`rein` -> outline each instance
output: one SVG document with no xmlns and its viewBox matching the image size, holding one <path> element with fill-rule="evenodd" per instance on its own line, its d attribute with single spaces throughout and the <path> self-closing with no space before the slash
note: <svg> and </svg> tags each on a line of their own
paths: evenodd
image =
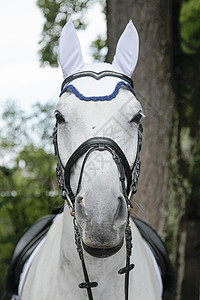
<svg viewBox="0 0 200 300">
<path fill-rule="evenodd" d="M 80 145 L 73 153 L 68 160 L 65 166 L 63 164 L 59 152 L 57 138 L 57 121 L 53 131 L 53 141 L 56 157 L 57 155 L 58 161 L 56 171 L 62 198 L 66 201 L 69 207 L 73 220 L 76 246 L 82 266 L 85 282 L 79 284 L 79 288 L 86 288 L 87 290 L 89 300 L 93 300 L 92 289 L 98 285 L 98 282 L 90 282 L 84 259 L 82 244 L 80 235 L 75 215 L 75 199 L 80 190 L 81 186 L 84 169 L 87 160 L 91 153 L 95 151 L 107 151 L 111 153 L 113 160 L 116 164 L 118 169 L 120 182 L 123 194 L 126 200 L 128 212 L 125 234 L 126 246 L 126 266 L 118 271 L 119 274 L 125 274 L 125 283 L 124 287 L 125 295 L 125 300 L 128 300 L 129 272 L 134 268 L 134 264 L 130 264 L 130 259 L 132 251 L 132 236 L 129 222 L 130 210 L 132 208 L 131 199 L 132 195 L 136 193 L 138 180 L 140 173 L 140 166 L 141 164 L 139 155 L 142 143 L 142 125 L 138 124 L 138 138 L 136 158 L 132 167 L 131 168 L 124 153 L 117 143 L 112 139 L 105 137 L 94 137 L 87 140 Z M 106 76 L 110 76 L 119 77 L 133 86 L 132 79 L 120 73 L 109 71 L 105 71 L 98 73 L 90 71 L 86 71 L 84 72 L 80 72 L 65 79 L 62 85 L 62 89 L 71 81 L 80 77 L 90 76 L 98 80 Z M 78 182 L 78 184 L 75 195 L 72 190 L 70 182 L 71 172 L 72 169 L 75 164 L 82 156 L 84 156 Z"/>
</svg>

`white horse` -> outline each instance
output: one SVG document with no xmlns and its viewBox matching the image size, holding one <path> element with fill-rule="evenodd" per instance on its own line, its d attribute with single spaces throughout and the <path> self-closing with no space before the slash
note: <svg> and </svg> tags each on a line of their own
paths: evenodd
<svg viewBox="0 0 200 300">
<path fill-rule="evenodd" d="M 22 273 L 19 292 L 21 300 L 79 300 L 83 299 L 110 300 L 134 299 L 139 300 L 157 300 L 162 299 L 162 284 L 160 270 L 150 249 L 142 237 L 134 223 L 130 220 L 133 247 L 130 259 L 135 266 L 129 273 L 126 268 L 125 273 L 129 274 L 129 286 L 124 287 L 124 275 L 117 272 L 124 267 L 133 268 L 132 264 L 126 264 L 127 252 L 125 234 L 128 227 L 127 223 L 130 207 L 131 189 L 125 164 L 128 160 L 129 166 L 134 166 L 134 162 L 138 159 L 138 139 L 139 121 L 143 114 L 142 108 L 135 95 L 127 77 L 131 77 L 137 62 L 139 45 L 138 35 L 133 23 L 129 22 L 118 43 L 115 56 L 112 64 L 100 63 L 88 65 L 84 64 L 77 35 L 71 20 L 63 28 L 60 39 L 59 58 L 65 80 L 71 76 L 65 83 L 55 113 L 57 124 L 54 134 L 59 164 L 59 175 L 62 194 L 65 199 L 64 212 L 58 215 L 45 238 L 37 248 L 34 257 Z M 79 146 L 73 161 L 69 162 L 69 158 Z M 74 237 L 74 227 L 76 232 L 76 244 Z M 84 286 L 89 288 L 79 288 L 80 283 Z M 129 195 L 125 194 L 129 187 Z M 72 75 L 78 73 L 77 77 Z"/>
</svg>

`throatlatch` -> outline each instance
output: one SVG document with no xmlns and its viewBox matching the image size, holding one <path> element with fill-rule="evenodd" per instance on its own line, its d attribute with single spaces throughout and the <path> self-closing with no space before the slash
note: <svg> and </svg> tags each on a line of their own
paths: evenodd
<svg viewBox="0 0 200 300">
<path fill-rule="evenodd" d="M 59 153 L 57 138 L 57 128 L 58 124 L 56 123 L 53 133 L 53 142 L 55 150 L 55 154 L 58 158 L 57 169 L 56 167 L 58 181 L 60 188 L 62 198 L 68 203 L 73 220 L 75 236 L 75 241 L 82 266 L 85 282 L 79 284 L 79 288 L 86 288 L 87 290 L 89 300 L 93 300 L 92 289 L 99 284 L 96 282 L 90 282 L 84 258 L 81 239 L 78 227 L 76 222 L 75 209 L 75 199 L 80 190 L 85 164 L 91 153 L 95 151 L 107 151 L 111 153 L 113 159 L 117 166 L 119 173 L 119 178 L 123 194 L 126 200 L 128 212 L 125 234 L 126 246 L 126 266 L 118 271 L 119 274 L 125 274 L 125 284 L 124 288 L 125 294 L 125 300 L 128 300 L 129 272 L 134 268 L 134 264 L 129 263 L 132 251 L 132 239 L 131 228 L 129 222 L 130 210 L 132 206 L 131 203 L 131 196 L 136 193 L 137 189 L 138 180 L 140 173 L 140 167 L 141 163 L 139 154 L 141 149 L 142 141 L 142 125 L 138 124 L 138 140 L 136 157 L 133 165 L 131 168 L 124 153 L 117 143 L 112 139 L 105 137 L 97 137 L 91 138 L 82 143 L 73 153 L 64 166 Z M 68 78 L 63 82 L 62 89 L 70 81 L 83 76 L 91 76 L 98 80 L 96 76 L 101 78 L 105 76 L 114 76 L 119 77 L 131 84 L 132 80 L 121 74 L 115 72 L 105 71 L 100 74 L 92 72 L 83 72 L 73 75 L 73 78 Z M 71 172 L 74 165 L 81 156 L 84 156 L 78 182 L 78 184 L 75 194 L 72 190 L 70 182 Z"/>
</svg>

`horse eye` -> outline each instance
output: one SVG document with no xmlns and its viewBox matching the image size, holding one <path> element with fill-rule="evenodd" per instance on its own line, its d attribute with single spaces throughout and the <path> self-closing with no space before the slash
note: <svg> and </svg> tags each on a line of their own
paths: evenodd
<svg viewBox="0 0 200 300">
<path fill-rule="evenodd" d="M 133 123 L 133 122 L 138 124 L 139 123 L 142 116 L 141 113 L 136 114 L 129 122 L 132 123 Z"/>
<path fill-rule="evenodd" d="M 63 116 L 60 112 L 57 111 L 55 114 L 56 119 L 59 124 L 65 123 L 65 120 Z"/>
</svg>

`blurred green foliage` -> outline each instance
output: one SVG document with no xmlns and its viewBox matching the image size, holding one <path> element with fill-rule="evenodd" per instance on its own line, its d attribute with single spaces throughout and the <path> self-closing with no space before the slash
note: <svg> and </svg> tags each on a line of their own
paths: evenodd
<svg viewBox="0 0 200 300">
<path fill-rule="evenodd" d="M 180 13 L 180 27 L 182 51 L 178 61 L 179 65 L 178 77 L 179 83 L 179 90 L 178 94 L 179 98 L 179 112 L 180 122 L 182 129 L 182 151 L 183 153 L 189 149 L 190 153 L 190 158 L 193 157 L 193 160 L 188 161 L 188 171 L 192 173 L 193 164 L 195 164 L 195 156 L 198 155 L 199 148 L 198 143 L 200 135 L 200 103 L 199 99 L 200 95 L 200 24 L 200 0 L 190 0 L 188 1 L 183 1 Z M 186 141 L 189 142 L 189 148 L 184 146 Z M 189 140 L 183 136 L 188 136 Z"/>
<path fill-rule="evenodd" d="M 107 52 L 107 39 L 104 37 L 100 35 L 98 35 L 96 40 L 92 42 L 91 47 L 90 45 L 92 55 L 95 61 L 103 62 L 105 61 L 105 57 Z"/>
<path fill-rule="evenodd" d="M 53 148 L 51 139 L 51 135 L 54 120 L 53 113 L 54 104 L 48 103 L 44 105 L 39 104 L 35 104 L 30 113 L 25 112 L 14 102 L 8 100 L 1 116 L 2 124 L 0 132 L 0 147 L 1 151 L 0 170 L 0 265 L 0 295 L 3 293 L 4 279 L 14 246 L 25 230 L 29 227 L 39 218 L 49 213 L 56 207 L 62 204 L 58 189 L 55 168 L 56 170 L 56 159 L 53 153 Z"/>
<path fill-rule="evenodd" d="M 200 0 L 191 0 L 187 1 L 183 1 L 180 13 L 180 26 L 181 40 L 182 52 L 179 59 L 179 72 L 178 77 L 179 81 L 180 121 L 183 128 L 187 128 L 189 129 L 188 133 L 192 139 L 191 154 L 195 155 L 198 151 L 198 145 L 200 125 L 199 126 L 200 114 L 200 103 L 199 99 L 200 95 L 200 28 Z"/>
<path fill-rule="evenodd" d="M 191 173 L 191 180 L 192 184 L 191 197 L 193 200 L 191 204 L 191 205 L 188 206 L 188 216 L 192 216 L 195 215 L 199 220 L 200 218 L 200 207 L 199 203 L 200 195 L 200 140 L 199 138 L 198 143 L 196 154 L 194 158 L 194 162 Z"/>
<path fill-rule="evenodd" d="M 191 53 L 196 53 L 197 50 L 200 46 L 200 0 L 190 0 L 188 1 L 184 1 L 182 5 L 180 17 L 181 29 L 182 45 L 184 52 Z"/>
<path fill-rule="evenodd" d="M 41 10 L 45 20 L 42 33 L 41 39 L 39 43 L 40 47 L 39 54 L 41 65 L 45 65 L 49 64 L 53 67 L 58 67 L 58 49 L 59 37 L 62 29 L 71 16 L 73 16 L 73 22 L 76 28 L 80 30 L 86 28 L 87 26 L 86 11 L 91 8 L 93 4 L 98 3 L 102 6 L 102 12 L 105 8 L 105 0 L 72 0 L 74 1 L 66 0 L 58 0 L 54 1 L 48 0 L 38 0 L 37 3 L 38 6 Z M 91 48 L 94 53 L 93 57 L 98 60 L 103 61 L 105 56 L 104 53 L 105 49 L 103 53 L 97 52 L 102 48 L 106 47 L 105 42 L 98 38 L 96 42 L 93 43 Z"/>
<path fill-rule="evenodd" d="M 174 135 L 171 149 L 174 161 L 171 164 L 172 173 L 174 176 L 171 191 L 172 195 L 168 202 L 169 204 L 168 212 L 167 243 L 168 247 L 177 267 L 180 263 L 179 258 L 180 253 L 178 251 L 181 242 L 180 238 L 182 231 L 187 231 L 187 240 L 191 235 L 191 228 L 189 224 L 191 221 L 195 223 L 200 217 L 200 170 L 199 166 L 200 160 L 200 100 L 200 40 L 200 0 L 182 0 L 175 3 L 180 5 L 178 29 L 178 33 L 175 37 L 174 42 L 175 46 L 174 61 L 174 83 L 176 95 L 177 114 L 174 124 Z M 189 257 L 193 246 L 190 242 L 184 249 L 185 253 L 185 262 L 189 261 Z M 198 249 L 196 248 L 194 264 L 199 258 Z M 190 276 L 186 267 L 183 276 Z M 194 290 L 189 292 L 193 296 Z M 184 296 L 184 292 L 181 297 L 187 300 Z M 193 229 L 193 237 L 195 233 Z M 198 285 L 194 288 L 198 289 Z M 198 237 L 196 241 L 198 243 Z"/>
<path fill-rule="evenodd" d="M 77 17 L 74 21 L 76 28 L 85 28 L 85 24 L 84 15 L 85 11 L 89 4 L 92 0 L 87 1 L 81 0 L 72 1 L 68 0 L 62 1 L 58 0 L 54 1 L 48 0 L 38 0 L 37 3 L 38 6 L 41 10 L 45 19 L 45 22 L 43 27 L 42 36 L 40 42 L 40 60 L 42 65 L 49 64 L 52 66 L 58 66 L 57 55 L 58 57 L 58 41 L 60 33 L 68 18 L 73 12 L 77 13 Z"/>
</svg>

